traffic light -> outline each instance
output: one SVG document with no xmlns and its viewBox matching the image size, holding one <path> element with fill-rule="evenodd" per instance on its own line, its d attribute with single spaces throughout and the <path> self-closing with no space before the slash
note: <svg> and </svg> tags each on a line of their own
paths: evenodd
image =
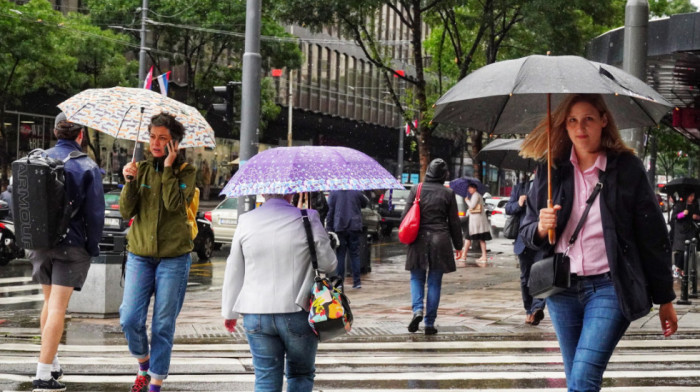
<svg viewBox="0 0 700 392">
<path fill-rule="evenodd" d="M 216 103 L 212 104 L 212 109 L 214 113 L 222 117 L 228 124 L 233 124 L 234 120 L 234 115 L 236 112 L 235 108 L 234 93 L 235 86 L 242 83 L 230 81 L 224 86 L 214 86 L 213 89 L 216 96 L 223 98 L 224 103 Z"/>
</svg>

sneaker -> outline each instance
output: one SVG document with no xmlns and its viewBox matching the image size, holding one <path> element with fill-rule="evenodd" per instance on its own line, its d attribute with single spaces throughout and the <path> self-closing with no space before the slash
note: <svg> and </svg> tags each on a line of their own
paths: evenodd
<svg viewBox="0 0 700 392">
<path fill-rule="evenodd" d="M 427 335 L 432 335 L 437 334 L 438 330 L 433 326 L 426 326 L 424 330 L 424 334 Z"/>
<path fill-rule="evenodd" d="M 137 376 L 135 381 L 131 388 L 131 392 L 148 392 L 151 376 L 147 374 L 148 375 L 142 376 L 144 375 L 139 375 Z"/>
<path fill-rule="evenodd" d="M 355 284 L 351 287 L 354 289 L 360 289 L 362 288 L 361 284 L 357 283 L 359 284 Z"/>
<path fill-rule="evenodd" d="M 51 371 L 51 375 L 54 380 L 59 381 L 62 379 L 63 375 L 63 371 L 64 370 L 60 369 L 57 371 Z"/>
<path fill-rule="evenodd" d="M 418 330 L 418 326 L 423 319 L 423 315 L 422 312 L 415 312 L 412 319 L 408 326 L 408 331 L 413 333 L 417 331 Z"/>
<path fill-rule="evenodd" d="M 51 378 L 50 380 L 44 380 L 36 379 L 32 381 L 33 387 L 33 392 L 43 392 L 62 391 L 66 391 L 66 386 Z"/>
</svg>

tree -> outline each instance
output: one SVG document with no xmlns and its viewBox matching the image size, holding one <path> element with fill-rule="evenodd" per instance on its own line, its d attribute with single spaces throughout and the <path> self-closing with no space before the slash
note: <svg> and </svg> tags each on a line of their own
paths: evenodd
<svg viewBox="0 0 700 392">
<path fill-rule="evenodd" d="M 70 88 L 69 79 L 62 77 L 72 73 L 77 62 L 75 58 L 59 50 L 60 42 L 59 25 L 63 19 L 61 14 L 53 10 L 50 4 L 44 0 L 32 0 L 24 5 L 20 5 L 4 0 L 0 0 L 0 62 L 0 119 L 3 119 L 8 105 L 16 105 L 23 95 L 41 88 L 50 90 Z M 7 167 L 8 157 L 7 150 L 8 136 L 4 126 L 4 121 L 0 121 L 0 137 L 2 137 L 4 147 L 0 153 L 0 159 L 3 169 Z"/>
<path fill-rule="evenodd" d="M 186 72 L 185 102 L 200 109 L 205 109 L 211 102 L 212 96 L 211 87 L 232 80 L 240 80 L 246 11 L 244 2 L 232 0 L 203 0 L 187 3 L 177 0 L 163 0 L 149 4 L 149 25 L 150 41 L 148 55 L 158 74 L 178 65 L 183 65 Z M 121 26 L 137 37 L 140 22 L 135 12 L 141 4 L 141 0 L 115 0 L 108 2 L 100 0 L 88 0 L 87 4 L 93 18 L 101 24 Z M 264 40 L 260 43 L 264 66 L 299 68 L 302 62 L 301 51 L 292 40 Z M 261 32 L 263 36 L 292 38 L 284 29 L 266 15 L 267 7 L 263 7 Z"/>
<path fill-rule="evenodd" d="M 423 48 L 424 18 L 448 0 L 352 0 L 344 1 L 288 0 L 276 4 L 279 17 L 287 22 L 300 24 L 315 31 L 320 31 L 324 26 L 338 25 L 344 35 L 355 41 L 367 59 L 382 72 L 386 88 L 392 100 L 405 120 L 413 128 L 413 111 L 417 112 L 419 117 L 417 133 L 421 176 L 425 173 L 430 157 L 433 126 L 429 126 L 428 99 L 428 83 L 426 75 L 426 60 Z M 403 30 L 409 32 L 411 47 L 410 52 L 411 64 L 414 68 L 413 75 L 397 72 L 398 68 L 392 60 L 391 53 L 392 47 L 380 42 L 385 31 L 381 22 L 383 9 L 389 9 L 397 15 Z M 403 100 L 399 97 L 394 81 L 395 76 L 412 87 L 408 98 Z"/>
<path fill-rule="evenodd" d="M 660 166 L 664 174 L 668 178 L 673 178 L 681 176 L 695 176 L 687 172 L 688 159 L 695 158 L 695 165 L 698 165 L 697 157 L 700 157 L 700 148 L 697 144 L 689 143 L 685 137 L 666 125 L 662 125 L 657 129 L 650 131 L 657 140 L 658 149 L 657 158 L 657 166 Z"/>
</svg>

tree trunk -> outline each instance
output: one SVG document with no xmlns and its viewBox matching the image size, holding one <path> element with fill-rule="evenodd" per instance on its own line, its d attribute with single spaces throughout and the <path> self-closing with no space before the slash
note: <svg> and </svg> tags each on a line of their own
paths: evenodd
<svg viewBox="0 0 700 392">
<path fill-rule="evenodd" d="M 476 156 L 482 148 L 483 144 L 482 139 L 482 132 L 478 131 L 468 131 L 470 132 L 472 147 L 472 157 L 476 157 Z M 480 161 L 473 159 L 474 177 L 485 183 L 482 174 L 482 166 Z"/>
</svg>

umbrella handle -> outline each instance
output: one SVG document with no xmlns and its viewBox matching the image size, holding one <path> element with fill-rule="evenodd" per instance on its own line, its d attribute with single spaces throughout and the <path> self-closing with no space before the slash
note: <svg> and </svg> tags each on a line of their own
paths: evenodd
<svg viewBox="0 0 700 392">
<path fill-rule="evenodd" d="M 145 108 L 143 105 L 140 109 L 140 115 L 139 122 L 137 130 L 136 142 L 134 148 L 134 150 L 132 156 L 132 162 L 135 162 L 136 154 L 136 152 L 138 147 L 140 132 L 141 125 Z M 134 180 L 134 176 L 129 175 L 125 177 L 130 181 Z"/>
<path fill-rule="evenodd" d="M 552 245 L 555 245 L 556 243 L 556 233 L 554 229 L 549 229 L 548 232 L 549 243 Z M 550 198 L 547 202 L 548 208 L 553 208 L 553 203 L 551 199 Z"/>
</svg>

